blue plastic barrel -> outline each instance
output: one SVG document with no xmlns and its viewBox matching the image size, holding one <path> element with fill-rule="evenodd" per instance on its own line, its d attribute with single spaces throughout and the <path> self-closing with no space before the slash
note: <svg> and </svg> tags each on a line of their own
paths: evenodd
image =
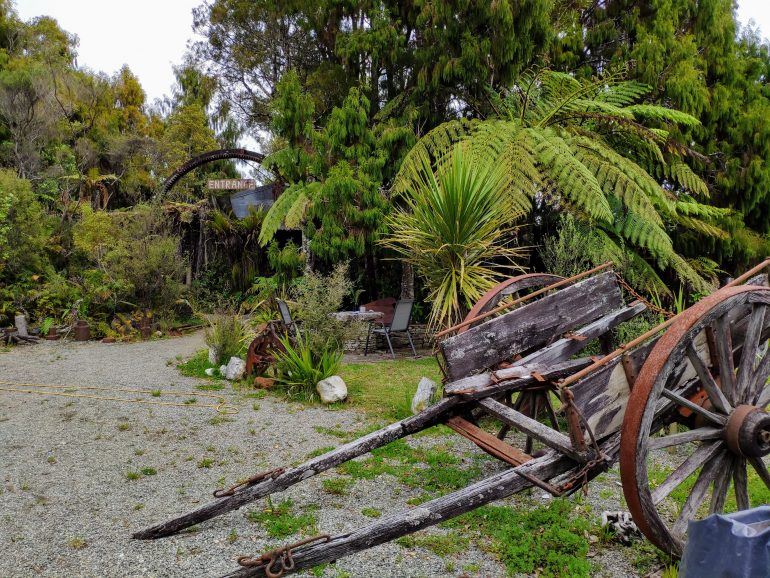
<svg viewBox="0 0 770 578">
<path fill-rule="evenodd" d="M 688 529 L 688 539 L 680 565 L 679 578 L 742 578 L 746 577 L 757 578 L 770 577 L 770 506 L 765 505 L 760 507 L 725 515 L 714 514 L 700 521 L 690 521 Z"/>
</svg>

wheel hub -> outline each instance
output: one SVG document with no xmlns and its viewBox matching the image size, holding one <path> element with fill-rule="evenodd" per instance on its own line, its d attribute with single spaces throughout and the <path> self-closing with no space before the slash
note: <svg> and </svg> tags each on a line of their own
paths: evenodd
<svg viewBox="0 0 770 578">
<path fill-rule="evenodd" d="M 762 457 L 770 453 L 770 414 L 753 405 L 739 405 L 731 412 L 725 427 L 725 439 L 730 450 L 735 454 L 747 457 Z"/>
</svg>

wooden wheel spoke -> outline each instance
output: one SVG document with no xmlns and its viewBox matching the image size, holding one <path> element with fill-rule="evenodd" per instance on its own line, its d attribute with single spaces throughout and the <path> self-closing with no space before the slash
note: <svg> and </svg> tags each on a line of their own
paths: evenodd
<svg viewBox="0 0 770 578">
<path fill-rule="evenodd" d="M 725 455 L 722 454 L 709 461 L 704 465 L 683 506 L 677 519 L 672 528 L 672 533 L 676 536 L 683 536 L 687 528 L 688 522 L 695 516 L 707 493 L 709 487 L 714 480 L 716 473 L 720 471 L 725 461 Z"/>
<path fill-rule="evenodd" d="M 707 367 L 697 353 L 692 343 L 687 346 L 687 355 L 697 374 L 705 391 L 706 391 L 713 406 L 718 410 L 726 414 L 732 409 L 732 407 Z"/>
<path fill-rule="evenodd" d="M 727 315 L 723 315 L 717 319 L 716 324 L 715 336 L 717 352 L 717 356 L 719 363 L 719 374 L 723 390 L 728 400 L 731 404 L 735 404 L 735 391 L 736 387 L 735 370 L 733 356 L 732 335 Z"/>
<path fill-rule="evenodd" d="M 651 438 L 649 444 L 650 450 L 654 450 L 688 443 L 698 441 L 702 441 L 718 439 L 722 437 L 722 429 L 707 427 L 704 427 L 661 437 Z"/>
<path fill-rule="evenodd" d="M 761 458 L 752 457 L 747 459 L 758 474 L 768 488 L 770 488 L 770 473 L 767 468 L 765 464 Z"/>
<path fill-rule="evenodd" d="M 766 383 L 770 377 L 770 350 L 765 353 L 757 367 L 752 377 L 752 381 L 753 387 L 752 391 L 754 394 L 754 404 L 763 407 L 770 402 L 770 393 Z"/>
<path fill-rule="evenodd" d="M 724 443 L 720 441 L 715 443 L 707 444 L 703 444 L 699 447 L 681 464 L 668 476 L 664 482 L 653 491 L 651 496 L 653 504 L 657 505 L 662 501 L 677 487 L 699 468 L 724 449 Z"/>
<path fill-rule="evenodd" d="M 685 398 L 678 394 L 664 388 L 662 395 L 672 401 L 697 413 L 712 422 L 718 425 L 724 425 L 726 421 L 725 417 L 714 413 Z"/>
<path fill-rule="evenodd" d="M 761 302 L 753 305 L 749 320 L 742 351 L 738 372 L 737 392 L 738 400 L 745 403 L 754 400 L 756 384 L 752 378 L 754 377 L 754 367 L 765 317 L 767 306 Z"/>
<path fill-rule="evenodd" d="M 733 482 L 736 499 L 737 508 L 740 510 L 744 510 L 750 508 L 750 502 L 748 493 L 747 470 L 746 472 L 747 464 L 745 458 L 737 458 L 733 471 Z"/>
<path fill-rule="evenodd" d="M 727 456 L 724 461 L 724 468 L 716 473 L 716 478 L 714 482 L 709 510 L 710 514 L 723 512 L 725 503 L 732 478 L 736 459 L 731 456 Z"/>
</svg>

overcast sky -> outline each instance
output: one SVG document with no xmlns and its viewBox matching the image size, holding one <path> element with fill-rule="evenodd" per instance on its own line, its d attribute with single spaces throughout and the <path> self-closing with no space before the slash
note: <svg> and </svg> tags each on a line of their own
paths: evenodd
<svg viewBox="0 0 770 578">
<path fill-rule="evenodd" d="M 139 78 L 150 101 L 169 93 L 173 82 L 172 65 L 180 63 L 188 41 L 193 38 L 191 10 L 202 0 L 16 0 L 17 11 L 24 20 L 41 15 L 48 15 L 57 19 L 61 27 L 79 37 L 78 65 L 113 75 L 125 62 Z M 752 18 L 760 28 L 763 37 L 770 37 L 770 2 L 766 0 L 739 0 L 738 19 L 745 24 Z"/>
</svg>

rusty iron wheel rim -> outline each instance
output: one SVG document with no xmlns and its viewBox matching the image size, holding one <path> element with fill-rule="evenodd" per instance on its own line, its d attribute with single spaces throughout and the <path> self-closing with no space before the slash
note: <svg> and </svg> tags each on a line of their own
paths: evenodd
<svg viewBox="0 0 770 578">
<path fill-rule="evenodd" d="M 513 294 L 524 289 L 538 289 L 552 284 L 562 280 L 561 276 L 543 273 L 529 273 L 509 278 L 496 285 L 487 291 L 470 310 L 463 320 L 464 322 L 475 318 L 496 306 L 500 301 L 502 292 L 507 289 Z M 461 327 L 457 331 L 458 334 L 466 331 L 476 324 L 472 324 Z"/>
<path fill-rule="evenodd" d="M 673 379 L 674 368 L 681 369 L 680 359 L 688 344 L 694 344 L 695 337 L 719 318 L 728 315 L 732 308 L 753 303 L 755 298 L 762 303 L 763 317 L 759 322 L 760 330 L 766 327 L 770 314 L 770 308 L 766 308 L 770 288 L 754 286 L 724 287 L 679 315 L 654 346 L 634 383 L 627 405 L 621 432 L 620 469 L 624 495 L 630 511 L 638 527 L 651 542 L 668 554 L 677 557 L 681 556 L 684 544 L 663 519 L 653 499 L 647 470 L 650 438 L 657 431 L 651 431 L 657 414 L 655 408 L 662 398 L 664 389 Z M 708 410 L 725 419 L 718 437 L 701 441 L 702 446 L 713 447 L 713 458 L 706 458 L 699 469 L 704 469 L 712 463 L 725 463 L 730 469 L 724 474 L 714 465 L 716 479 L 727 479 L 721 493 L 727 494 L 732 479 L 737 502 L 739 500 L 733 476 L 745 475 L 748 459 L 732 451 L 726 444 L 727 424 L 731 421 L 733 430 L 738 431 L 751 414 L 756 412 L 757 408 L 741 408 L 751 403 L 743 403 L 739 400 L 729 408 L 729 414 L 723 415 L 712 408 Z M 711 500 L 716 493 L 716 481 L 705 486 L 710 497 L 696 498 L 695 515 L 707 499 Z M 765 471 L 759 475 L 770 487 L 770 478 L 760 459 L 756 466 L 749 456 L 748 461 L 756 469 L 761 467 Z M 732 394 L 736 397 L 753 394 L 754 384 L 749 383 L 746 393 L 737 390 Z M 755 398 L 764 397 L 763 392 L 768 390 L 763 384 L 756 393 Z M 661 499 L 664 500 L 676 488 L 680 486 L 681 481 Z M 713 422 L 710 426 L 714 431 L 721 428 Z M 695 383 L 702 383 L 696 377 Z M 670 402 L 678 408 L 675 401 Z"/>
</svg>

